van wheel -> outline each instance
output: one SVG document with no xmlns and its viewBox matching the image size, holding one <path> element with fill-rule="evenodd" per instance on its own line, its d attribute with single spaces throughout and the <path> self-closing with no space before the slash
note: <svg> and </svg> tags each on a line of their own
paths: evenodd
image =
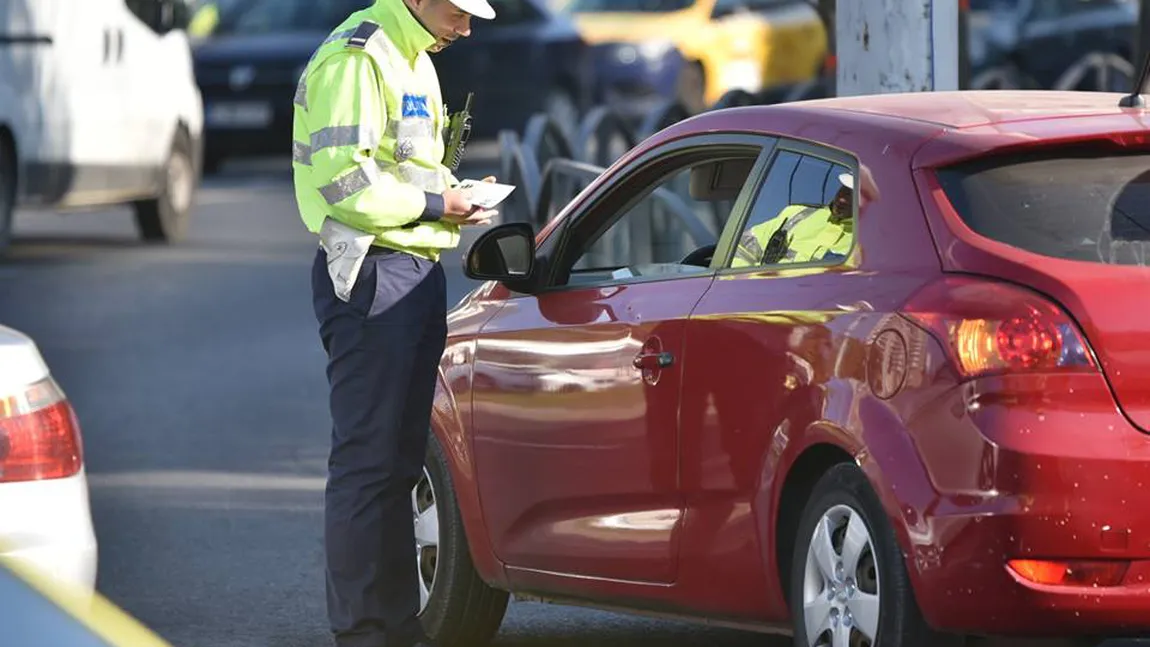
<svg viewBox="0 0 1150 647">
<path fill-rule="evenodd" d="M 161 193 L 154 199 L 136 202 L 134 206 L 137 225 L 142 238 L 147 241 L 166 242 L 170 243 L 182 240 L 187 232 L 194 195 L 198 182 L 191 141 L 185 132 L 179 131 L 161 175 Z"/>
<path fill-rule="evenodd" d="M 474 568 L 444 451 L 433 432 L 429 439 L 423 476 L 412 492 L 413 511 L 416 519 L 416 552 L 420 578 L 421 608 L 419 618 L 425 631 L 438 647 L 476 647 L 488 643 L 498 630 L 505 613 L 509 597 L 507 592 L 492 588 L 481 579 Z"/>
<path fill-rule="evenodd" d="M 851 463 L 833 466 L 818 482 L 801 516 L 792 564 L 790 602 L 796 647 L 829 647 L 841 645 L 880 647 L 956 646 L 964 644 L 964 638 L 939 636 L 928 627 L 917 605 L 899 547 L 881 504 L 861 471 Z"/>
<path fill-rule="evenodd" d="M 17 186 L 17 168 L 14 148 L 8 139 L 0 132 L 0 251 L 10 245 L 14 216 Z"/>
</svg>

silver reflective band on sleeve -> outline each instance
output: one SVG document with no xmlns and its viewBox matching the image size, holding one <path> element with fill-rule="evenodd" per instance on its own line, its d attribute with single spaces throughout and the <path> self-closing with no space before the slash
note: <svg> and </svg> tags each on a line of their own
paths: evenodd
<svg viewBox="0 0 1150 647">
<path fill-rule="evenodd" d="M 349 29 L 333 33 L 326 38 L 322 44 L 323 46 L 339 40 L 349 38 L 355 33 L 356 29 Z"/>
<path fill-rule="evenodd" d="M 308 110 L 307 99 L 307 87 L 304 79 L 302 77 L 297 85 L 297 89 L 294 98 L 294 103 L 305 110 Z"/>
<path fill-rule="evenodd" d="M 319 191 L 329 205 L 335 205 L 369 187 L 379 176 L 378 170 L 373 164 L 362 164 L 355 170 L 320 188 Z"/>
<path fill-rule="evenodd" d="M 385 126 L 385 132 L 388 137 L 392 139 L 398 139 L 401 137 L 418 137 L 434 139 L 435 133 L 434 125 L 430 119 L 425 118 L 397 120 L 390 119 Z"/>
<path fill-rule="evenodd" d="M 440 193 L 446 189 L 444 180 L 439 172 L 410 162 L 404 162 L 397 165 L 398 176 L 404 181 L 418 187 L 427 192 Z"/>
<path fill-rule="evenodd" d="M 292 158 L 294 162 L 304 165 L 311 165 L 311 160 L 312 150 L 310 146 L 293 140 Z"/>
<path fill-rule="evenodd" d="M 328 147 L 356 146 L 360 149 L 373 149 L 379 144 L 379 135 L 370 128 L 363 125 L 353 125 L 349 126 L 333 126 L 324 128 L 311 134 L 311 149 L 314 154 Z"/>
</svg>

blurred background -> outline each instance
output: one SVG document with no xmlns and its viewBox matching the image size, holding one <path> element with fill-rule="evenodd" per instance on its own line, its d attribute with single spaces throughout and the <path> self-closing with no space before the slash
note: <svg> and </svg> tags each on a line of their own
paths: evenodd
<svg viewBox="0 0 1150 647">
<path fill-rule="evenodd" d="M 317 246 L 296 212 L 290 169 L 292 100 L 302 68 L 329 30 L 369 0 L 0 0 L 0 323 L 31 336 L 74 409 L 83 435 L 83 454 L 96 544 L 69 573 L 99 590 L 177 645 L 315 647 L 329 644 L 324 617 L 321 521 L 328 427 L 323 355 L 310 302 L 310 266 Z M 433 57 L 450 111 L 474 91 L 474 132 L 459 177 L 493 175 L 517 187 L 499 218 L 541 226 L 601 170 L 650 134 L 690 115 L 727 106 L 788 102 L 835 96 L 835 0 L 491 0 L 499 16 L 492 22 L 475 21 L 472 36 Z M 959 17 L 962 88 L 1129 91 L 1138 55 L 1139 2 L 1131 0 L 961 0 Z M 758 636 L 516 602 L 496 641 L 496 646 L 768 645 Z M 446 256 L 450 306 L 475 285 L 461 271 L 461 255 L 479 232 L 468 230 L 458 250 Z M 11 525 L 12 492 L 0 478 L 0 540 Z M 25 503 L 23 511 L 46 518 L 71 512 Z"/>
</svg>

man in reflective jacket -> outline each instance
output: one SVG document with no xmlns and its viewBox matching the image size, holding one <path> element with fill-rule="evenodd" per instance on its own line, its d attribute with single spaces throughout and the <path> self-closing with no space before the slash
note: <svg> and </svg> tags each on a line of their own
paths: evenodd
<svg viewBox="0 0 1150 647">
<path fill-rule="evenodd" d="M 402 647 L 429 642 L 418 622 L 420 598 L 411 492 L 422 474 L 436 375 L 446 336 L 446 282 L 439 255 L 458 244 L 461 225 L 485 225 L 493 214 L 474 208 L 443 161 L 446 116 L 435 71 L 428 55 L 469 34 L 471 17 L 494 18 L 488 0 L 381 0 L 349 17 L 319 46 L 301 77 L 294 102 L 293 165 L 296 198 L 304 224 L 321 238 L 312 273 L 313 303 L 328 361 L 332 438 L 325 502 L 325 534 L 328 616 L 339 647 Z"/>
<path fill-rule="evenodd" d="M 773 218 L 751 228 L 740 238 L 731 267 L 745 267 L 783 263 L 805 263 L 836 259 L 843 260 L 853 245 L 853 176 L 844 172 L 839 178 L 842 185 L 828 206 L 790 205 Z"/>
</svg>

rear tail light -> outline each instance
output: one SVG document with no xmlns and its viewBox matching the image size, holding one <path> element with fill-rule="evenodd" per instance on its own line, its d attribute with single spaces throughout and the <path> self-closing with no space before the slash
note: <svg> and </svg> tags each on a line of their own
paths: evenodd
<svg viewBox="0 0 1150 647">
<path fill-rule="evenodd" d="M 47 378 L 13 394 L 0 394 L 0 483 L 64 478 L 78 473 L 82 466 L 82 447 L 79 428 L 74 412 L 64 394 L 54 380 Z"/>
<path fill-rule="evenodd" d="M 1096 365 L 1085 340 L 1076 325 L 1058 305 L 1029 290 L 1009 284 L 965 277 L 947 277 L 929 285 L 913 296 L 903 308 L 903 313 L 937 337 L 946 349 L 955 365 L 966 378 L 1005 373 L 1075 371 L 1096 371 Z"/>
<path fill-rule="evenodd" d="M 1120 585 L 1129 568 L 1129 562 L 1123 561 L 1056 561 L 1019 559 L 1008 561 L 1009 568 L 1024 579 L 1038 584 L 1060 586 L 1103 587 Z"/>
</svg>

